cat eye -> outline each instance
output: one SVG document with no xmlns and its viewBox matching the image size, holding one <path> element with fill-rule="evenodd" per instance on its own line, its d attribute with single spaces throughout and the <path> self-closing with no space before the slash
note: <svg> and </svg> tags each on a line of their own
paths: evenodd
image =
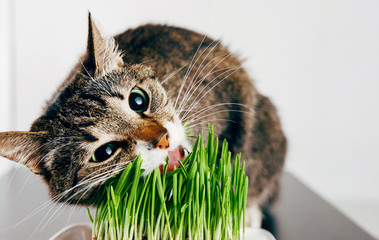
<svg viewBox="0 0 379 240">
<path fill-rule="evenodd" d="M 120 144 L 116 142 L 111 142 L 101 146 L 94 152 L 90 161 L 91 162 L 102 162 L 109 159 L 109 158 L 113 156 L 120 147 Z"/>
<path fill-rule="evenodd" d="M 129 105 L 132 110 L 138 113 L 141 113 L 147 110 L 149 103 L 149 99 L 147 94 L 141 89 L 137 87 L 136 87 L 134 88 L 133 88 L 129 96 Z"/>
</svg>

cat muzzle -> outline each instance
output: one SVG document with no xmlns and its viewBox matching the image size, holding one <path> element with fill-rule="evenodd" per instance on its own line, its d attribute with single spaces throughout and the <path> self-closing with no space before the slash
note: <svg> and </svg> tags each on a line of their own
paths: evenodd
<svg viewBox="0 0 379 240">
<path fill-rule="evenodd" d="M 167 172 L 170 172 L 174 170 L 174 167 L 178 168 L 179 166 L 179 161 L 183 161 L 186 156 L 186 151 L 182 146 L 178 146 L 177 148 L 171 151 L 168 151 L 168 156 L 169 160 L 167 164 Z M 162 174 L 164 167 L 164 165 L 161 165 L 160 168 Z"/>
</svg>

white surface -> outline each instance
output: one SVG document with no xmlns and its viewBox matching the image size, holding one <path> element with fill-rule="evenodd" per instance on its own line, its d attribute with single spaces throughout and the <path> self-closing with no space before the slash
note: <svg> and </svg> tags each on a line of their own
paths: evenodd
<svg viewBox="0 0 379 240">
<path fill-rule="evenodd" d="M 245 66 L 254 78 L 259 89 L 273 99 L 279 110 L 285 130 L 289 138 L 288 169 L 293 172 L 329 200 L 340 199 L 364 202 L 368 199 L 379 204 L 379 163 L 377 153 L 379 145 L 379 80 L 379 2 L 374 0 L 350 1 L 336 0 L 240 1 L 189 1 L 181 3 L 171 0 L 159 1 L 73 1 L 55 2 L 44 0 L 15 0 L 16 14 L 16 30 L 17 129 L 25 131 L 40 112 L 41 106 L 67 74 L 85 48 L 87 21 L 87 11 L 91 10 L 94 17 L 111 34 L 117 33 L 128 27 L 148 22 L 168 23 L 191 28 L 208 34 L 213 37 L 221 37 L 225 43 L 247 60 Z"/>
<path fill-rule="evenodd" d="M 333 199 L 333 204 L 339 209 L 344 212 L 346 216 L 353 220 L 356 224 L 360 226 L 373 236 L 379 239 L 379 208 L 377 200 L 363 199 L 354 200 L 342 199 Z"/>
</svg>

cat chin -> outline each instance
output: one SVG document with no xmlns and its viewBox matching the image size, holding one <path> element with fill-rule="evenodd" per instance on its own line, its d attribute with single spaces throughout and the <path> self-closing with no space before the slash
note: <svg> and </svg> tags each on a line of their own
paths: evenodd
<svg viewBox="0 0 379 240">
<path fill-rule="evenodd" d="M 152 172 L 155 168 L 157 168 L 161 165 L 166 163 L 166 158 L 168 155 L 168 151 L 165 149 L 160 149 L 158 148 L 149 150 L 148 147 L 147 143 L 143 141 L 137 141 L 136 151 L 140 154 L 142 159 L 142 163 L 141 168 L 145 170 L 145 171 L 142 176 L 145 176 Z"/>
<path fill-rule="evenodd" d="M 182 147 L 190 152 L 193 149 L 187 140 L 184 127 L 178 122 L 174 122 L 168 121 L 164 126 L 168 131 L 170 146 L 168 150 L 172 151 L 176 149 L 177 147 L 182 146 Z"/>
</svg>

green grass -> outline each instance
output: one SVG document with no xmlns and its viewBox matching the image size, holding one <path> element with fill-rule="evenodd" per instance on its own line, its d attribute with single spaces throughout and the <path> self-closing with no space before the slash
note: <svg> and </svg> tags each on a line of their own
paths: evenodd
<svg viewBox="0 0 379 240">
<path fill-rule="evenodd" d="M 221 156 L 218 160 L 218 139 L 214 137 L 214 129 L 210 126 L 206 144 L 202 133 L 197 139 L 192 152 L 180 164 L 179 168 L 167 174 L 165 168 L 162 175 L 158 168 L 145 177 L 141 177 L 143 171 L 141 167 L 142 160 L 139 155 L 120 175 L 109 180 L 100 194 L 94 219 L 89 212 L 89 216 L 93 224 L 93 237 L 98 240 L 103 239 L 109 240 L 146 239 L 244 239 L 246 202 L 248 187 L 248 179 L 245 173 L 245 165 L 241 160 L 241 154 L 237 155 L 233 163 L 231 161 L 231 154 L 228 150 L 228 144 L 225 140 L 222 145 Z"/>
</svg>

